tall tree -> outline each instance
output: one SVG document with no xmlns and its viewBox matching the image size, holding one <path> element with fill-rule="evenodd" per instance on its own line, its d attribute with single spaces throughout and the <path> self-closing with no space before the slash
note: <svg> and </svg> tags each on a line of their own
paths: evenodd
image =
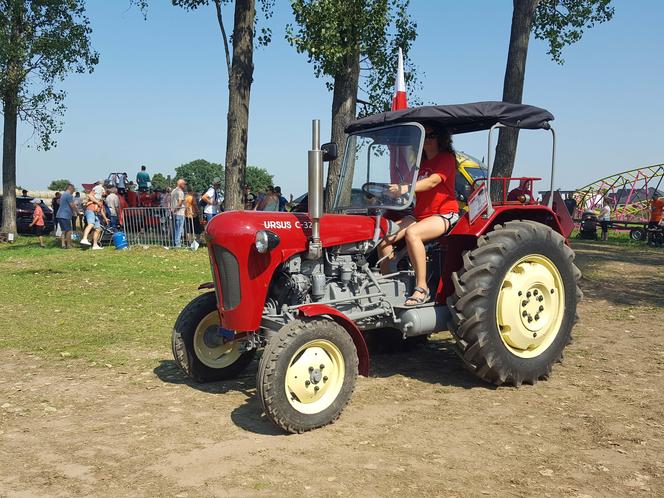
<svg viewBox="0 0 664 498">
<path fill-rule="evenodd" d="M 48 186 L 48 190 L 55 191 L 62 191 L 66 189 L 67 185 L 71 183 L 71 181 L 67 179 L 58 179 L 50 182 Z"/>
<path fill-rule="evenodd" d="M 265 191 L 268 186 L 273 186 L 274 184 L 273 175 L 263 168 L 255 166 L 247 166 L 246 170 L 245 183 L 251 187 L 254 192 L 258 192 Z"/>
<path fill-rule="evenodd" d="M 531 33 L 534 32 L 536 38 L 547 41 L 549 46 L 548 53 L 556 63 L 563 64 L 562 51 L 564 47 L 580 40 L 585 29 L 589 29 L 597 23 L 605 22 L 613 18 L 614 10 L 610 5 L 611 0 L 513 0 L 513 12 L 510 39 L 503 91 L 503 102 L 522 103 L 527 53 Z M 494 176 L 508 177 L 512 175 L 518 140 L 518 129 L 510 128 L 500 128 L 493 171 Z"/>
<path fill-rule="evenodd" d="M 176 168 L 176 177 L 185 179 L 190 187 L 191 185 L 195 191 L 204 192 L 212 185 L 214 177 L 220 178 L 223 183 L 224 173 L 224 169 L 221 164 L 209 162 L 203 159 L 197 159 Z"/>
<path fill-rule="evenodd" d="M 247 159 L 248 127 L 251 86 L 253 81 L 253 61 L 254 41 L 259 45 L 267 45 L 271 39 L 271 30 L 267 27 L 262 27 L 259 37 L 255 37 L 256 15 L 256 0 L 234 0 L 234 21 L 232 39 L 232 57 L 229 47 L 229 41 L 224 23 L 222 6 L 232 0 L 172 0 L 172 4 L 190 10 L 213 4 L 224 47 L 226 65 L 228 73 L 228 89 L 227 136 L 225 162 L 225 209 L 242 209 L 242 186 L 244 181 Z M 259 0 L 262 11 L 266 19 L 271 17 L 274 0 Z"/>
<path fill-rule="evenodd" d="M 68 73 L 92 72 L 98 61 L 98 54 L 91 49 L 89 37 L 91 32 L 83 0 L 0 0 L 0 96 L 4 121 L 3 152 L 3 222 L 1 232 L 16 232 L 16 143 L 17 123 L 19 119 L 32 126 L 38 138 L 38 146 L 46 151 L 57 144 L 52 137 L 61 130 L 62 123 L 58 119 L 64 114 L 65 91 L 56 89 L 56 83 L 62 81 Z"/>
<path fill-rule="evenodd" d="M 313 64 L 316 77 L 332 77 L 332 83 L 327 82 L 328 89 L 333 90 L 332 111 L 332 140 L 339 144 L 339 159 L 330 163 L 328 171 L 326 199 L 326 210 L 330 209 L 337 192 L 341 165 L 346 143 L 344 129 L 357 115 L 358 89 L 364 90 L 370 103 L 370 111 L 381 111 L 389 109 L 396 67 L 397 48 L 402 47 L 406 64 L 406 82 L 414 83 L 414 75 L 408 55 L 410 47 L 416 36 L 416 24 L 408 13 L 409 0 L 291 0 L 297 28 L 288 25 L 286 38 L 300 53 L 305 52 Z"/>
</svg>

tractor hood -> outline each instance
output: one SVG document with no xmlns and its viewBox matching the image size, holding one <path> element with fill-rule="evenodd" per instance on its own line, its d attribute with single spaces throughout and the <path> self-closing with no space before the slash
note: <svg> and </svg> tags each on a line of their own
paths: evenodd
<svg viewBox="0 0 664 498">
<path fill-rule="evenodd" d="M 228 329 L 240 331 L 255 331 L 259 326 L 268 289 L 275 269 L 291 257 L 307 250 L 313 222 L 307 213 L 272 212 L 264 211 L 230 211 L 215 216 L 206 228 L 208 247 L 219 305 L 222 326 Z M 364 215 L 326 214 L 321 219 L 320 227 L 321 241 L 324 248 L 370 240 L 375 236 L 375 217 Z M 279 238 L 278 244 L 266 253 L 259 253 L 255 245 L 256 233 L 262 230 L 270 231 Z M 387 232 L 389 222 L 382 218 L 379 236 L 384 236 Z"/>
</svg>

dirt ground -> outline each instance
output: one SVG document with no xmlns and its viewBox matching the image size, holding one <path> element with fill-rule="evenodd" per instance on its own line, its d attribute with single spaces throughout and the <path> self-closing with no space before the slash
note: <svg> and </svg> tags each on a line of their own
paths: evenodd
<svg viewBox="0 0 664 498">
<path fill-rule="evenodd" d="M 496 389 L 479 382 L 464 370 L 452 350 L 449 334 L 436 334 L 425 347 L 405 354 L 382 354 L 372 357 L 372 377 L 360 379 L 352 401 L 335 425 L 301 435 L 284 435 L 262 416 L 255 395 L 254 366 L 238 381 L 203 385 L 188 383 L 174 366 L 166 343 L 159 351 L 163 358 L 156 370 L 137 371 L 127 368 L 93 366 L 79 360 L 54 361 L 13 351 L 3 353 L 0 378 L 0 496 L 243 496 L 247 495 L 284 496 L 663 496 L 664 488 L 664 252 L 577 243 L 577 259 L 584 274 L 580 319 L 562 365 L 556 365 L 551 380 L 530 387 Z"/>
</svg>

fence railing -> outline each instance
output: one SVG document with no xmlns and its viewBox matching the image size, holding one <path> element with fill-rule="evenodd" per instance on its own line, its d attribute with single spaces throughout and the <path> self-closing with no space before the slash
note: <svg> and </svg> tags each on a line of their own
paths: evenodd
<svg viewBox="0 0 664 498">
<path fill-rule="evenodd" d="M 174 215 L 170 209 L 158 207 L 138 207 L 134 208 L 124 208 L 121 221 L 129 245 L 157 245 L 165 247 L 191 247 L 197 240 L 200 230 L 200 226 L 196 219 L 184 217 L 182 219 Z"/>
</svg>

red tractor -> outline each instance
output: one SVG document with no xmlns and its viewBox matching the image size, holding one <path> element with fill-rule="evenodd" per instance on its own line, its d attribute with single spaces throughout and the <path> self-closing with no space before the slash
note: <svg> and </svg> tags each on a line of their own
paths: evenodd
<svg viewBox="0 0 664 498">
<path fill-rule="evenodd" d="M 419 107 L 373 115 L 351 123 L 346 130 L 349 135 L 337 194 L 330 212 L 323 213 L 323 162 L 336 158 L 337 144 L 320 145 L 318 120 L 313 122 L 313 145 L 308 157 L 308 213 L 268 212 L 225 212 L 215 217 L 205 230 L 214 282 L 200 286 L 215 290 L 198 296 L 181 311 L 173 332 L 173 353 L 178 364 L 191 377 L 200 382 L 230 379 L 248 367 L 258 349 L 264 348 L 257 372 L 257 393 L 267 416 L 284 430 L 297 433 L 324 426 L 337 419 L 353 393 L 357 374 L 369 375 L 369 356 L 363 332 L 396 330 L 406 339 L 450 329 L 459 355 L 472 372 L 487 382 L 517 386 L 547 378 L 569 342 L 581 293 L 578 287 L 579 273 L 566 239 L 573 225 L 563 201 L 553 189 L 553 159 L 550 192 L 540 204 L 528 196 L 517 196 L 519 200 L 507 201 L 509 178 L 478 182 L 465 213 L 450 233 L 427 245 L 428 288 L 436 291 L 434 301 L 413 307 L 403 306 L 414 287 L 414 275 L 405 249 L 398 251 L 388 275 L 378 272 L 375 248 L 381 239 L 395 230 L 394 219 L 412 207 L 426 124 L 442 126 L 456 134 L 489 129 L 489 167 L 491 163 L 491 130 L 504 126 L 551 131 L 552 114 L 541 108 L 498 102 Z M 407 193 L 397 197 L 389 186 L 395 182 L 411 186 Z M 492 201 L 491 185 L 499 193 L 500 202 Z"/>
</svg>

